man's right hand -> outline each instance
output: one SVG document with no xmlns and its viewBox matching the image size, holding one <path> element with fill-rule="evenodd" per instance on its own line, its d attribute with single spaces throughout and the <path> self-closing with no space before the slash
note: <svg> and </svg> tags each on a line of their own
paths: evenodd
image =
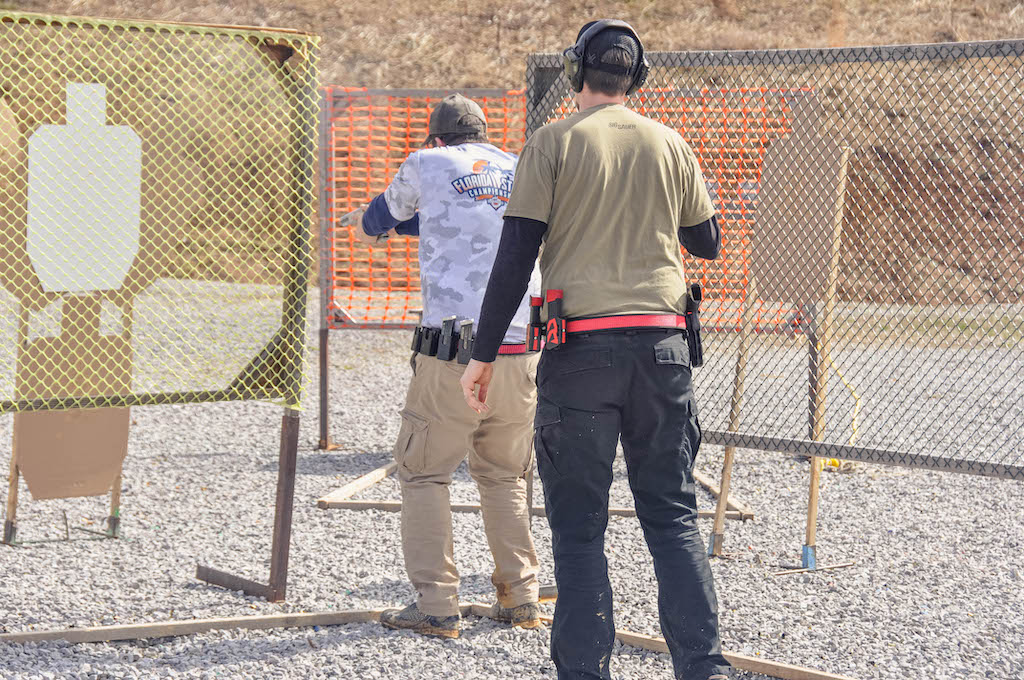
<svg viewBox="0 0 1024 680">
<path fill-rule="evenodd" d="M 466 403 L 479 414 L 486 412 L 489 408 L 486 403 L 488 388 L 493 375 L 493 363 L 483 362 L 476 360 L 471 360 L 467 366 L 460 381 Z M 479 388 L 479 396 L 475 394 L 477 385 Z"/>
</svg>

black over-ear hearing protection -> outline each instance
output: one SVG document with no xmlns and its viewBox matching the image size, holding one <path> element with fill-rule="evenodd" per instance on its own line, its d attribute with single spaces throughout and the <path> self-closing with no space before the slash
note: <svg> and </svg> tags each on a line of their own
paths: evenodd
<svg viewBox="0 0 1024 680">
<path fill-rule="evenodd" d="M 595 35 L 607 29 L 614 28 L 622 29 L 628 32 L 636 39 L 639 46 L 639 51 L 637 61 L 633 66 L 634 74 L 626 95 L 631 96 L 645 83 L 649 70 L 649 64 L 645 56 L 642 42 L 634 29 L 626 22 L 619 20 L 601 20 L 595 22 L 580 34 L 575 44 L 563 52 L 563 65 L 565 73 L 574 91 L 580 92 L 583 86 L 584 64 L 584 57 L 587 44 Z"/>
</svg>

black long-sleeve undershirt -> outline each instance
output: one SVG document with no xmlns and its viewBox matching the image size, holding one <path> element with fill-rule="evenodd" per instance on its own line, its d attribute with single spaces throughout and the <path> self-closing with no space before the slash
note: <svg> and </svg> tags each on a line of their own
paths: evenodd
<svg viewBox="0 0 1024 680">
<path fill-rule="evenodd" d="M 547 226 L 545 222 L 519 217 L 504 217 L 502 235 L 481 308 L 480 320 L 474 341 L 472 358 L 483 362 L 493 362 L 510 323 L 527 291 L 530 279 Z"/>
<path fill-rule="evenodd" d="M 508 216 L 504 218 L 502 235 L 481 308 L 479 324 L 474 341 L 473 359 L 485 362 L 494 362 L 509 325 L 525 295 L 547 226 L 544 222 L 526 218 Z M 721 247 L 721 231 L 715 215 L 708 220 L 696 226 L 680 227 L 678 234 L 680 242 L 689 253 L 697 257 L 712 260 L 718 257 Z"/>
<path fill-rule="evenodd" d="M 702 259 L 715 260 L 719 256 L 721 248 L 721 231 L 717 219 L 717 215 L 713 215 L 710 219 L 691 227 L 680 227 L 678 231 L 679 240 L 688 253 Z"/>
</svg>

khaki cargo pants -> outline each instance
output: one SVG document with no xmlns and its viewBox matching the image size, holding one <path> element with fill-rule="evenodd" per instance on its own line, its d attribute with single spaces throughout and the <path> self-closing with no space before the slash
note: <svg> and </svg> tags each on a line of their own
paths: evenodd
<svg viewBox="0 0 1024 680">
<path fill-rule="evenodd" d="M 465 366 L 418 354 L 413 359 L 414 375 L 410 384 L 399 436 L 394 448 L 402 494 L 402 543 L 407 572 L 417 592 L 419 610 L 432 617 L 457 615 L 459 577 L 453 558 L 453 544 L 449 489 L 452 474 L 469 454 L 469 471 L 479 488 L 485 532 L 495 565 L 492 579 L 501 606 L 512 607 L 538 600 L 538 563 L 532 539 L 526 497 L 525 474 L 532 461 L 533 420 L 536 402 L 535 379 L 538 354 L 498 356 L 488 396 L 489 412 L 477 414 L 465 404 L 459 382 Z"/>
</svg>

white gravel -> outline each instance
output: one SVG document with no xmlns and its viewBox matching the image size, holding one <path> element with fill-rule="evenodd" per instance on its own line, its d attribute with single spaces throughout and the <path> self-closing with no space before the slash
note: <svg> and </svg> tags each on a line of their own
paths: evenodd
<svg viewBox="0 0 1024 680">
<path fill-rule="evenodd" d="M 388 460 L 409 373 L 406 333 L 337 331 L 331 334 L 332 437 L 342 448 L 329 453 L 314 451 L 318 439 L 316 379 L 312 378 L 301 432 L 288 603 L 271 604 L 201 583 L 193 577 L 197 562 L 263 581 L 267 580 L 281 409 L 259 403 L 136 408 L 124 483 L 122 540 L 57 542 L 0 550 L 0 630 L 14 631 L 250 614 L 404 605 L 412 597 L 400 555 L 398 514 L 316 509 L 315 499 Z M 780 565 L 800 562 L 809 466 L 786 455 L 739 451 L 733 492 L 757 512 L 757 521 L 726 524 L 726 547 L 736 558 L 714 561 L 726 649 L 862 678 L 1024 678 L 1024 614 L 1019 601 L 1024 582 L 1024 485 L 1018 482 L 873 466 L 825 475 L 818 529 L 819 563 L 856 561 L 854 568 L 808 575 L 773 577 Z M 368 625 L 258 632 L 219 632 L 172 639 L 104 644 L 0 644 L 0 678 L 507 678 L 554 677 L 545 631 L 513 631 L 489 621 L 469 617 L 459 641 L 439 641 Z M 656 581 L 636 520 L 611 517 L 607 540 L 619 628 L 657 635 Z M 22 539 L 63 536 L 63 512 L 73 526 L 98 528 L 107 513 L 105 498 L 33 502 L 23 485 L 19 527 Z M 490 560 L 478 515 L 455 515 L 456 554 L 465 602 L 491 600 Z M 612 671 L 616 678 L 670 678 L 668 656 L 618 647 Z M 552 583 L 550 535 L 542 518 L 533 520 L 543 582 Z M 452 487 L 453 500 L 476 501 L 476 491 L 462 468 Z M 722 449 L 705 446 L 698 467 L 717 479 Z M 355 497 L 399 499 L 396 482 L 387 480 Z M 612 503 L 631 504 L 620 460 Z M 781 404 L 790 419 L 806 405 L 798 400 Z M 0 436 L 10 437 L 11 415 L 0 418 Z M 702 508 L 714 507 L 705 493 Z"/>
</svg>

